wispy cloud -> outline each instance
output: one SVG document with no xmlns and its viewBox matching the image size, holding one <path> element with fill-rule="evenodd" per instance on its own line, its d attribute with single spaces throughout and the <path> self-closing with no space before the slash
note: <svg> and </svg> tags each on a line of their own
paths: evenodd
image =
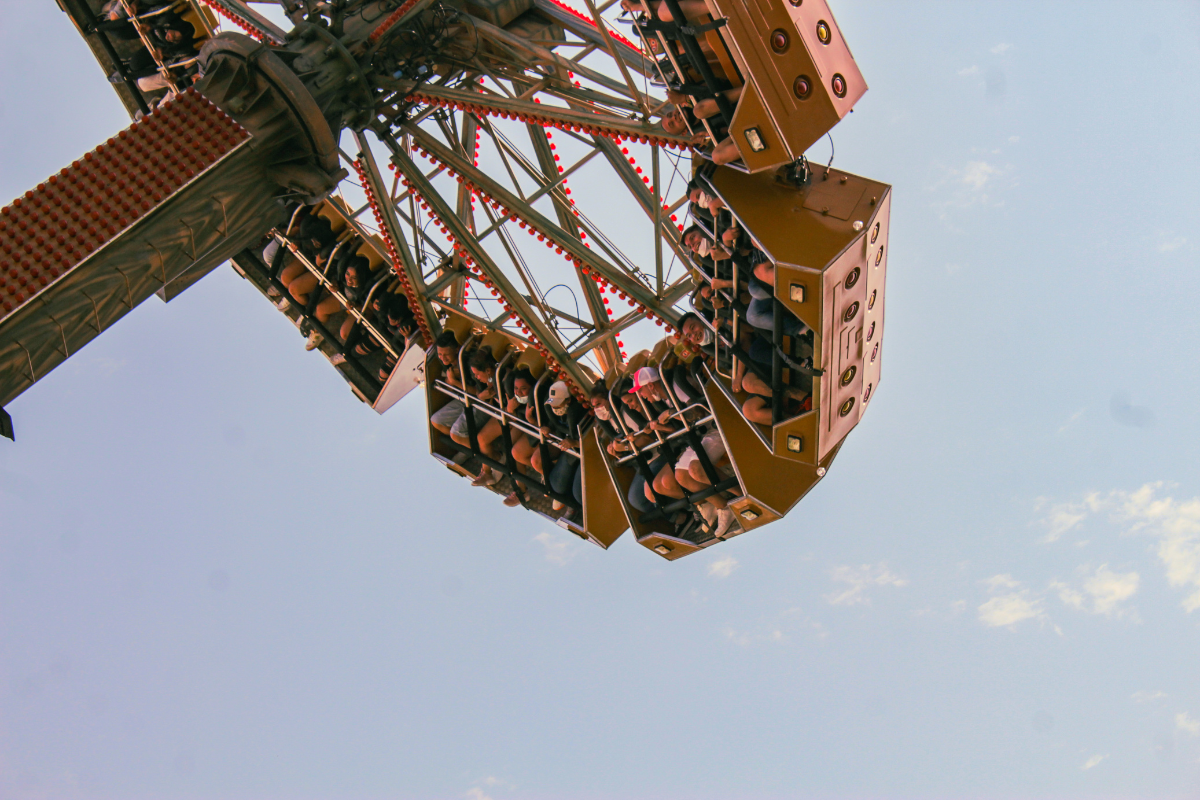
<svg viewBox="0 0 1200 800">
<path fill-rule="evenodd" d="M 462 796 L 468 800 L 492 800 L 494 799 L 482 789 L 478 787 L 472 787 Z"/>
<path fill-rule="evenodd" d="M 1200 607 L 1200 498 L 1180 500 L 1170 496 L 1159 496 L 1168 485 L 1160 481 L 1146 484 L 1132 492 L 1117 490 L 1104 495 L 1089 493 L 1081 502 L 1050 505 L 1050 514 L 1042 521 L 1049 526 L 1048 541 L 1053 541 L 1091 515 L 1106 513 L 1112 521 L 1124 526 L 1128 533 L 1151 536 L 1157 539 L 1156 554 L 1164 568 L 1169 585 L 1186 591 L 1181 606 L 1190 613 Z"/>
<path fill-rule="evenodd" d="M 1086 411 L 1086 407 L 1078 410 L 1071 414 L 1065 422 L 1058 428 L 1057 433 L 1060 435 L 1064 433 L 1078 421 Z"/>
<path fill-rule="evenodd" d="M 1107 754 L 1102 755 L 1100 754 L 1096 754 L 1087 759 L 1081 767 L 1081 770 L 1087 771 L 1099 765 L 1103 761 L 1109 757 Z"/>
<path fill-rule="evenodd" d="M 1168 696 L 1165 692 L 1159 691 L 1140 690 L 1132 694 L 1131 699 L 1135 702 L 1141 703 L 1152 702 L 1162 699 L 1164 699 Z"/>
<path fill-rule="evenodd" d="M 781 644 L 788 641 L 792 634 L 806 634 L 823 640 L 828 634 L 822 623 L 814 619 L 798 607 L 791 607 L 751 627 L 743 629 L 730 626 L 725 627 L 721 631 L 726 640 L 741 647 L 748 647 L 756 644 L 767 643 Z"/>
<path fill-rule="evenodd" d="M 1003 170 L 985 161 L 980 160 L 968 162 L 965 168 L 959 172 L 959 177 L 962 183 L 970 189 L 977 192 L 983 190 L 991 178 L 996 175 L 1002 174 Z"/>
<path fill-rule="evenodd" d="M 707 568 L 707 575 L 711 577 L 722 578 L 727 578 L 736 568 L 739 563 L 733 556 L 726 555 L 710 563 Z"/>
<path fill-rule="evenodd" d="M 908 580 L 891 572 L 884 562 L 873 565 L 867 564 L 856 566 L 839 566 L 831 571 L 831 580 L 836 584 L 844 584 L 844 587 L 824 597 L 831 605 L 870 605 L 870 598 L 866 595 L 869 588 L 879 586 L 889 586 L 902 587 L 908 584 Z"/>
<path fill-rule="evenodd" d="M 988 627 L 1012 627 L 1025 620 L 1034 619 L 1043 620 L 1047 619 L 1041 599 L 1032 593 L 1021 583 L 1008 574 L 998 574 L 984 581 L 992 597 L 978 607 L 978 619 Z"/>
<path fill-rule="evenodd" d="M 1108 564 L 1099 567 L 1083 581 L 1082 590 L 1077 590 L 1065 583 L 1056 581 L 1051 583 L 1050 588 L 1056 592 L 1064 604 L 1077 609 L 1106 616 L 1123 615 L 1126 610 L 1119 608 L 1120 604 L 1134 595 L 1137 591 L 1140 579 L 1137 572 L 1119 573 L 1108 570 Z"/>
<path fill-rule="evenodd" d="M 1175 715 L 1175 721 L 1177 729 L 1193 736 L 1200 736 L 1200 721 L 1191 717 L 1185 712 L 1181 711 Z"/>
<path fill-rule="evenodd" d="M 1045 510 L 1044 514 L 1037 522 L 1048 530 L 1043 542 L 1053 543 L 1065 534 L 1075 528 L 1090 515 L 1102 509 L 1104 501 L 1098 493 L 1093 492 L 1085 496 L 1081 502 L 1051 503 L 1045 498 L 1039 498 L 1035 505 L 1035 510 Z"/>
<path fill-rule="evenodd" d="M 577 545 L 564 537 L 547 532 L 542 532 L 533 537 L 533 540 L 543 546 L 546 561 L 555 566 L 560 567 L 564 566 L 572 560 L 578 551 Z"/>
<path fill-rule="evenodd" d="M 1011 43 L 1000 43 L 990 49 L 990 52 L 997 55 L 1001 55 L 1013 47 Z"/>
<path fill-rule="evenodd" d="M 996 192 L 1015 184 L 1010 176 L 1011 166 L 996 163 L 995 157 L 1000 151 L 992 150 L 983 150 L 976 148 L 972 158 L 959 167 L 941 166 L 938 178 L 926 188 L 934 197 L 932 207 L 944 223 L 952 224 L 952 212 L 981 206 L 990 207 L 1001 207 L 1004 201 L 996 199 Z"/>
<path fill-rule="evenodd" d="M 968 77 L 977 75 L 981 72 L 977 64 L 958 70 L 958 75 L 964 77 Z"/>
<path fill-rule="evenodd" d="M 1188 240 L 1184 237 L 1178 236 L 1165 240 L 1158 245 L 1158 252 L 1166 254 L 1175 252 L 1185 245 Z"/>
</svg>

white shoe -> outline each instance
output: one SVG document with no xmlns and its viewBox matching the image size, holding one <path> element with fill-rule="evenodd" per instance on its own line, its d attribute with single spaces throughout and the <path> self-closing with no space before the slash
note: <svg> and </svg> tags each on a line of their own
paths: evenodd
<svg viewBox="0 0 1200 800">
<path fill-rule="evenodd" d="M 717 510 L 710 504 L 706 502 L 701 504 L 698 509 L 706 524 L 707 529 L 712 530 L 717 522 Z"/>
<path fill-rule="evenodd" d="M 306 351 L 311 351 L 319 347 L 324 340 L 319 332 L 314 331 L 309 334 L 305 347 Z"/>
<path fill-rule="evenodd" d="M 552 505 L 553 510 L 557 512 L 562 510 L 566 505 L 562 502 L 557 500 L 553 500 Z"/>
<path fill-rule="evenodd" d="M 727 508 L 717 511 L 717 528 L 715 532 L 715 537 L 724 539 L 728 534 L 729 536 L 737 521 L 735 513 Z"/>
<path fill-rule="evenodd" d="M 345 355 L 340 353 L 335 353 L 330 359 L 331 364 L 335 366 L 339 366 L 346 363 L 346 359 Z"/>
<path fill-rule="evenodd" d="M 275 298 L 281 298 L 281 293 L 278 288 L 273 285 L 269 285 L 267 289 L 267 293 L 268 297 Z"/>
<path fill-rule="evenodd" d="M 286 297 L 282 297 L 274 304 L 279 310 L 284 311 L 288 310 L 290 307 L 290 301 Z"/>
</svg>

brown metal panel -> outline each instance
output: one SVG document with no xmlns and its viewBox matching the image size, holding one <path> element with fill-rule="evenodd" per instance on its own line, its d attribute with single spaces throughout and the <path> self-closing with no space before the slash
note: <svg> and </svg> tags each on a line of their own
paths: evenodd
<svg viewBox="0 0 1200 800">
<path fill-rule="evenodd" d="M 725 441 L 727 451 L 746 496 L 760 511 L 755 519 L 747 519 L 742 515 L 743 526 L 749 529 L 769 522 L 762 512 L 770 512 L 774 518 L 780 517 L 818 480 L 811 466 L 776 457 L 767 449 L 721 387 L 715 386 L 715 378 L 704 388 L 719 429 Z"/>
<path fill-rule="evenodd" d="M 864 343 L 863 375 L 860 402 L 864 409 L 877 391 L 881 379 L 882 349 L 885 315 L 885 297 L 888 235 L 890 215 L 891 193 L 887 192 L 879 204 L 877 214 L 868 224 L 866 230 L 866 309 Z"/>
<path fill-rule="evenodd" d="M 753 84 L 748 84 L 744 88 L 737 105 L 729 131 L 733 137 L 741 155 L 743 164 L 752 172 L 774 169 L 791 162 L 794 158 L 784 143 L 779 131 L 764 106 L 758 91 Z M 749 145 L 746 133 L 753 129 L 766 147 L 756 153 Z"/>
<path fill-rule="evenodd" d="M 580 467 L 582 471 L 583 515 L 584 528 L 591 540 L 606 549 L 630 527 L 622 507 L 621 500 L 605 463 L 605 455 L 599 441 L 598 430 L 594 428 L 581 442 L 582 452 Z"/>
<path fill-rule="evenodd" d="M 701 547 L 693 543 L 669 535 L 652 534 L 638 539 L 638 543 L 658 554 L 670 562 L 699 551 Z"/>
<path fill-rule="evenodd" d="M 757 86 L 762 100 L 789 152 L 788 161 L 796 159 L 823 136 L 850 111 L 867 88 L 827 4 L 821 0 L 808 0 L 798 6 L 782 0 L 708 0 L 712 15 L 726 17 L 727 23 L 722 33 L 744 74 L 747 83 Z M 741 126 L 732 130 L 743 157 L 748 153 Z"/>
</svg>

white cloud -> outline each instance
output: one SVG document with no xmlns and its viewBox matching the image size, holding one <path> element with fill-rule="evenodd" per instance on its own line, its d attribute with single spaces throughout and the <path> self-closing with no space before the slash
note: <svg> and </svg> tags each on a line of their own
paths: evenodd
<svg viewBox="0 0 1200 800">
<path fill-rule="evenodd" d="M 875 565 L 865 564 L 857 567 L 841 566 L 831 570 L 831 580 L 836 583 L 846 584 L 845 588 L 824 597 L 832 605 L 870 605 L 870 600 L 865 591 L 872 586 L 889 586 L 902 587 L 907 585 L 907 580 L 889 571 L 885 563 L 881 562 Z"/>
<path fill-rule="evenodd" d="M 1067 431 L 1073 424 L 1079 420 L 1086 410 L 1086 406 L 1071 414 L 1061 427 L 1058 428 L 1057 433 L 1061 435 Z"/>
<path fill-rule="evenodd" d="M 1200 497 L 1180 502 L 1170 497 L 1160 498 L 1155 495 L 1165 484 L 1159 482 L 1145 485 L 1133 493 L 1115 492 L 1110 495 L 1117 508 L 1117 517 L 1130 525 L 1132 531 L 1150 533 L 1158 538 L 1157 555 L 1165 567 L 1169 584 L 1174 587 L 1184 587 L 1189 593 L 1181 604 L 1188 613 L 1200 607 Z"/>
<path fill-rule="evenodd" d="M 1028 619 L 1045 617 L 1040 600 L 1028 596 L 1026 592 L 1022 592 L 994 597 L 978 607 L 979 618 L 986 625 L 990 627 L 1012 626 L 1019 622 Z"/>
<path fill-rule="evenodd" d="M 1027 619 L 1048 620 L 1040 598 L 1034 595 L 1021 583 L 1008 574 L 999 574 L 983 581 L 992 597 L 977 608 L 979 620 L 985 625 L 991 627 L 1011 627 Z"/>
<path fill-rule="evenodd" d="M 989 591 L 993 592 L 1002 589 L 1020 589 L 1023 585 L 1014 579 L 1008 574 L 999 574 L 983 581 L 988 587 Z"/>
<path fill-rule="evenodd" d="M 1175 715 L 1176 728 L 1193 736 L 1200 736 L 1200 721 L 1190 717 L 1187 713 L 1181 711 Z"/>
<path fill-rule="evenodd" d="M 1169 239 L 1159 244 L 1158 248 L 1158 252 L 1165 254 L 1175 252 L 1187 243 L 1187 238 L 1179 236 Z"/>
<path fill-rule="evenodd" d="M 1075 528 L 1089 516 L 1104 507 L 1104 502 L 1098 493 L 1093 492 L 1085 496 L 1081 503 L 1062 503 L 1050 504 L 1046 513 L 1038 522 L 1048 529 L 1044 542 L 1051 543 L 1056 541 L 1064 534 Z M 1042 497 L 1034 507 L 1039 510 L 1047 507 L 1047 501 Z"/>
<path fill-rule="evenodd" d="M 781 644 L 789 640 L 789 634 L 808 633 L 819 639 L 827 638 L 828 633 L 820 622 L 811 618 L 800 607 L 791 607 L 763 621 L 751 628 L 743 630 L 727 626 L 720 631 L 728 641 L 741 647 L 745 647 L 764 642 Z"/>
<path fill-rule="evenodd" d="M 1011 43 L 1000 43 L 990 49 L 990 52 L 997 55 L 1000 55 L 1011 49 L 1012 45 Z"/>
<path fill-rule="evenodd" d="M 1081 769 L 1085 771 L 1093 768 L 1097 766 L 1108 757 L 1107 753 L 1103 755 L 1097 754 L 1092 756 L 1082 765 Z"/>
<path fill-rule="evenodd" d="M 1122 616 L 1124 610 L 1117 607 L 1137 592 L 1140 578 L 1137 572 L 1119 573 L 1111 571 L 1105 563 L 1098 568 L 1083 583 L 1081 592 L 1062 582 L 1051 582 L 1050 589 L 1056 590 L 1061 601 L 1070 607 L 1096 614 Z"/>
<path fill-rule="evenodd" d="M 494 800 L 486 793 L 480 787 L 472 787 L 462 796 L 470 800 Z"/>
<path fill-rule="evenodd" d="M 563 537 L 547 532 L 542 532 L 533 537 L 533 541 L 537 542 L 543 546 L 546 561 L 555 566 L 564 566 L 574 557 L 578 550 L 575 543 Z"/>
<path fill-rule="evenodd" d="M 1050 529 L 1046 541 L 1053 541 L 1091 515 L 1106 511 L 1114 522 L 1125 525 L 1129 533 L 1152 536 L 1157 539 L 1156 554 L 1165 569 L 1168 582 L 1172 587 L 1183 588 L 1186 593 L 1181 605 L 1189 613 L 1200 608 L 1200 498 L 1185 500 L 1158 496 L 1167 485 L 1162 481 L 1146 484 L 1133 492 L 1113 491 L 1105 495 L 1090 493 L 1079 503 L 1052 504 L 1049 514 L 1041 521 Z M 1111 591 L 1125 591 L 1111 585 Z M 1039 507 L 1046 505 L 1044 500 L 1039 502 Z"/>
<path fill-rule="evenodd" d="M 1156 691 L 1140 690 L 1131 695 L 1132 700 L 1139 703 L 1150 702 L 1166 698 L 1167 694 L 1161 691 Z"/>
<path fill-rule="evenodd" d="M 707 569 L 707 575 L 711 577 L 722 578 L 728 577 L 737 566 L 739 562 L 732 556 L 726 555 L 710 563 Z"/>
<path fill-rule="evenodd" d="M 975 191 L 981 191 L 992 176 L 1002 174 L 1002 170 L 984 161 L 970 161 L 959 175 L 961 182 L 969 188 Z"/>
<path fill-rule="evenodd" d="M 1120 603 L 1134 595 L 1137 591 L 1139 583 L 1139 576 L 1137 572 L 1117 573 L 1107 569 L 1107 565 L 1101 565 L 1091 577 L 1084 583 L 1084 590 L 1092 597 L 1092 612 L 1100 614 L 1111 615 Z"/>
<path fill-rule="evenodd" d="M 1008 137 L 1008 142 L 1011 144 L 1015 144 L 1020 141 L 1020 137 L 1016 135 L 1012 135 Z"/>
<path fill-rule="evenodd" d="M 740 631 L 727 627 L 722 632 L 728 640 L 742 647 L 747 647 L 753 643 L 765 641 L 776 642 L 783 642 L 787 638 L 781 628 L 773 627 L 765 631 Z"/>
<path fill-rule="evenodd" d="M 958 71 L 959 76 L 967 77 L 977 75 L 979 74 L 980 70 L 977 65 L 971 65 L 973 66 L 963 68 Z"/>
</svg>

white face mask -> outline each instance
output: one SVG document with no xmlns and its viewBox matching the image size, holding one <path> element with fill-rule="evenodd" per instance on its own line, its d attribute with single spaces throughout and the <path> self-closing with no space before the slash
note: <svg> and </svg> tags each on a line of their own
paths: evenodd
<svg viewBox="0 0 1200 800">
<path fill-rule="evenodd" d="M 529 395 L 522 396 L 514 395 L 517 402 L 522 405 L 528 405 Z"/>
<path fill-rule="evenodd" d="M 568 410 L 569 403 L 564 403 L 558 407 L 551 407 L 552 412 L 557 416 L 565 416 Z"/>
<path fill-rule="evenodd" d="M 706 327 L 703 332 L 703 338 L 701 339 L 700 346 L 707 347 L 711 345 L 713 341 L 714 337 L 713 333 L 709 330 Z"/>
<path fill-rule="evenodd" d="M 702 257 L 708 256 L 711 249 L 711 244 L 707 238 L 702 238 L 695 252 Z"/>
<path fill-rule="evenodd" d="M 597 418 L 604 421 L 609 421 L 611 418 L 611 414 L 607 406 L 603 405 L 594 408 L 594 413 Z"/>
<path fill-rule="evenodd" d="M 706 208 L 712 202 L 713 198 L 709 195 L 703 191 L 701 191 L 698 200 L 698 204 Z"/>
</svg>

